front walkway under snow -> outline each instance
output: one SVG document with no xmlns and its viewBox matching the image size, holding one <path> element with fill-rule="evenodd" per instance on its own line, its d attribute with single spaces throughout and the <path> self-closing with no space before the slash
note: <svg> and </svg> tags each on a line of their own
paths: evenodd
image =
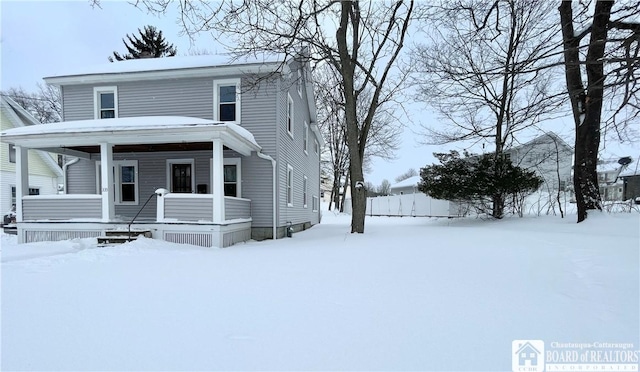
<svg viewBox="0 0 640 372">
<path fill-rule="evenodd" d="M 585 223 L 575 224 L 575 217 L 512 218 L 501 221 L 368 217 L 365 235 L 349 234 L 349 217 L 324 213 L 322 223 L 289 239 L 241 244 L 228 249 L 206 249 L 145 239 L 114 248 L 96 248 L 93 239 L 16 246 L 14 237 L 2 236 L 2 370 L 410 370 L 433 371 L 511 371 L 513 340 L 576 343 L 631 343 L 639 349 L 640 221 L 638 214 L 592 215 Z"/>
</svg>

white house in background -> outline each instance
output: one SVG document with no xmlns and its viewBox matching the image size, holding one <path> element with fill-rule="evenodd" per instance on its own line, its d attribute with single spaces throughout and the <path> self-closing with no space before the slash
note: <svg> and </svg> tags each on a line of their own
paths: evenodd
<svg viewBox="0 0 640 372">
<path fill-rule="evenodd" d="M 624 199 L 625 183 L 621 176 L 623 171 L 627 169 L 632 160 L 629 156 L 622 158 L 607 158 L 599 159 L 597 166 L 598 184 L 599 184 L 600 194 L 603 201 L 618 201 Z M 628 161 L 624 161 L 623 159 L 628 159 Z"/>
<path fill-rule="evenodd" d="M 320 155 L 323 142 L 317 126 L 315 102 L 309 65 L 304 58 L 235 60 L 227 56 L 208 55 L 120 61 L 44 78 L 47 83 L 60 87 L 63 103 L 63 122 L 1 131 L 1 142 L 17 146 L 17 225 L 19 242 L 24 242 L 101 236 L 128 230 L 132 226 L 138 232 L 171 242 L 223 247 L 253 238 L 257 240 L 284 236 L 288 228 L 301 230 L 318 223 L 320 218 Z M 31 158 L 26 149 L 40 149 L 76 157 L 79 161 L 67 167 L 65 195 L 29 196 L 26 175 Z"/>
<path fill-rule="evenodd" d="M 418 189 L 418 185 L 422 180 L 420 176 L 413 176 L 390 186 L 390 195 L 396 195 L 411 194 L 420 192 Z"/>
<path fill-rule="evenodd" d="M 36 150 L 29 150 L 27 195 L 47 195 L 58 194 L 59 186 L 63 184 L 62 170 L 53 156 L 48 152 Z M 13 144 L 2 142 L 0 146 L 0 212 L 3 216 L 8 213 L 16 203 L 16 150 Z M 1 131 L 17 128 L 21 128 L 41 124 L 12 99 L 5 96 L 0 96 L 0 115 Z"/>
<path fill-rule="evenodd" d="M 571 183 L 571 178 L 573 162 L 573 148 L 557 135 L 552 132 L 547 132 L 542 135 L 524 144 L 507 149 L 504 152 L 511 160 L 513 164 L 525 169 L 535 171 L 544 181 L 542 189 L 546 191 L 565 190 Z"/>
</svg>

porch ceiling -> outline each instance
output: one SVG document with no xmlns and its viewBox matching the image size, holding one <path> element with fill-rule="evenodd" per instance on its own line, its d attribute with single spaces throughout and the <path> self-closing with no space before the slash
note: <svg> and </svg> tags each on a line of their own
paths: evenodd
<svg viewBox="0 0 640 372">
<path fill-rule="evenodd" d="M 194 142 L 190 143 L 173 143 L 151 144 L 125 145 L 116 145 L 112 148 L 114 153 L 145 152 L 174 151 L 192 151 L 205 150 L 212 151 L 213 146 L 212 142 Z M 69 149 L 87 153 L 100 153 L 100 145 L 95 145 L 93 146 L 77 146 L 69 147 Z M 224 146 L 225 151 L 229 149 L 227 146 Z"/>
<path fill-rule="evenodd" d="M 250 132 L 236 124 L 219 122 L 198 118 L 167 116 L 158 116 L 154 117 L 143 117 L 74 121 L 37 125 L 7 130 L 0 134 L 1 141 L 29 148 L 68 148 L 92 153 L 94 148 L 102 143 L 112 144 L 119 152 L 128 151 L 159 151 L 164 148 L 188 149 L 198 149 L 200 145 L 204 149 L 210 149 L 211 143 L 205 146 L 205 142 L 220 138 L 226 147 L 246 156 L 261 149 Z"/>
</svg>

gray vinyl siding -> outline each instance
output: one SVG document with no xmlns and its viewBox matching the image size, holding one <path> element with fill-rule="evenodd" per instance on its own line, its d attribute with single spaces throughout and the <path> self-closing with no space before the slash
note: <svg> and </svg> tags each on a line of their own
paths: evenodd
<svg viewBox="0 0 640 372">
<path fill-rule="evenodd" d="M 251 203 L 244 200 L 240 199 L 229 198 L 225 197 L 225 219 L 229 220 L 234 219 L 248 218 L 251 217 Z"/>
<path fill-rule="evenodd" d="M 67 167 L 67 188 L 66 193 L 71 194 L 95 194 L 98 192 L 96 182 L 96 164 L 94 160 L 81 159 L 76 163 Z"/>
<path fill-rule="evenodd" d="M 94 110 L 93 85 L 73 85 L 71 86 L 63 86 L 61 90 L 63 105 L 63 121 L 85 120 L 94 119 Z"/>
<path fill-rule="evenodd" d="M 186 116 L 207 119 L 213 119 L 213 78 L 190 78 L 156 81 L 141 81 L 122 83 L 118 83 L 118 117 L 149 116 Z"/>
<path fill-rule="evenodd" d="M 84 218 L 102 218 L 101 199 L 81 199 L 77 200 L 61 199 L 43 199 L 33 200 L 25 199 L 23 202 L 23 213 L 25 221 L 32 220 L 40 220 L 44 219 L 57 220 Z"/>
<path fill-rule="evenodd" d="M 318 157 L 315 153 L 313 147 L 315 137 L 309 128 L 307 154 L 303 148 L 304 122 L 310 125 L 309 111 L 305 101 L 300 96 L 294 84 L 284 82 L 282 87 L 287 87 L 294 104 L 293 140 L 288 133 L 286 123 L 287 91 L 283 91 L 280 97 L 280 111 L 281 119 L 278 126 L 278 156 L 279 162 L 278 167 L 279 203 L 280 213 L 278 217 L 278 226 L 285 226 L 288 221 L 297 224 L 309 222 L 313 224 L 318 223 L 318 212 L 313 212 L 312 203 L 313 196 L 319 196 L 319 174 Z M 293 166 L 293 207 L 287 206 L 286 193 L 287 165 Z M 305 175 L 307 179 L 307 208 L 303 207 L 303 181 Z"/>
<path fill-rule="evenodd" d="M 171 215 L 165 212 L 165 219 L 176 219 L 180 221 L 212 221 L 213 217 L 213 203 L 209 202 L 212 200 L 192 199 L 177 199 L 165 198 L 165 211 L 172 211 Z"/>
</svg>

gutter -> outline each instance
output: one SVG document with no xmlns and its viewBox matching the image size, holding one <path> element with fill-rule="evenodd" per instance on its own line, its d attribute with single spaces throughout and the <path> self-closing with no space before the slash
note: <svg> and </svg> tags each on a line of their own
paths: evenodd
<svg viewBox="0 0 640 372">
<path fill-rule="evenodd" d="M 74 159 L 64 164 L 62 170 L 63 174 L 64 194 L 66 194 L 68 193 L 67 182 L 67 174 L 68 166 L 72 165 L 76 163 L 81 159 L 78 158 L 74 158 Z"/>
<path fill-rule="evenodd" d="M 276 177 L 276 161 L 271 156 L 264 154 L 258 151 L 256 153 L 258 157 L 267 160 L 271 161 L 272 167 L 272 178 L 273 186 L 272 184 L 273 192 L 273 217 L 272 215 L 273 221 L 273 240 L 277 239 L 277 193 L 276 186 L 277 182 Z"/>
</svg>

